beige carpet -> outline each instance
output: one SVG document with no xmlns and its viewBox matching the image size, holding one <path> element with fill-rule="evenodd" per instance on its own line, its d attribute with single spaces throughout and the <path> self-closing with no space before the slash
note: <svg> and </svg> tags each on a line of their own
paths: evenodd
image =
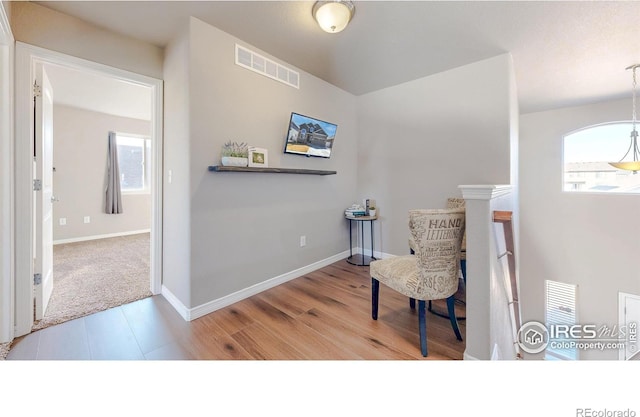
<svg viewBox="0 0 640 417">
<path fill-rule="evenodd" d="M 0 343 L 0 360 L 5 360 L 8 354 L 10 349 L 11 344 L 10 342 L 8 343 Z"/>
<path fill-rule="evenodd" d="M 152 295 L 150 291 L 150 249 L 149 233 L 128 236 L 57 245 L 54 246 L 54 289 L 44 318 L 34 324 L 33 330 L 39 330 L 54 325 L 138 300 Z"/>
</svg>

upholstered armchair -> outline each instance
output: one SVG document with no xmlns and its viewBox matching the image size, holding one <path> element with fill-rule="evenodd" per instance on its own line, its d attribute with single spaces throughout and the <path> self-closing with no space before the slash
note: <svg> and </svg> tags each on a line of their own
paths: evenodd
<svg viewBox="0 0 640 417">
<path fill-rule="evenodd" d="M 427 357 L 426 314 L 426 301 L 451 298 L 458 288 L 461 246 L 465 228 L 465 208 L 455 208 L 453 209 L 418 209 L 409 211 L 409 226 L 414 246 L 414 254 L 374 261 L 370 265 L 370 274 L 372 278 L 372 318 L 377 321 L 380 283 L 414 300 L 418 300 L 418 311 L 420 342 L 422 355 Z M 458 340 L 462 340 L 456 317 L 453 303 L 447 303 L 450 321 Z"/>
<path fill-rule="evenodd" d="M 464 280 L 466 284 L 466 231 L 463 236 L 461 247 L 461 267 L 463 280 Z M 447 209 L 456 208 L 464 208 L 466 207 L 464 198 L 448 198 L 446 207 Z"/>
<path fill-rule="evenodd" d="M 460 269 L 464 284 L 466 284 L 466 232 L 464 232 L 461 246 Z M 446 206 L 447 209 L 458 208 L 465 208 L 465 200 L 462 198 L 448 198 Z M 429 301 L 427 310 L 441 317 L 448 318 L 448 315 L 435 310 L 431 307 L 433 302 Z M 415 251 L 415 245 L 413 239 L 410 234 L 409 239 L 409 248 L 412 255 Z M 447 304 L 455 303 L 456 301 L 453 295 L 450 299 L 447 299 Z M 410 304 L 412 308 L 415 308 L 415 300 L 410 298 Z M 463 320 L 467 317 L 458 317 L 457 320 Z"/>
<path fill-rule="evenodd" d="M 463 279 L 466 283 L 466 233 L 464 233 L 462 242 L 461 247 L 461 267 Z M 458 208 L 465 208 L 465 200 L 462 198 L 448 198 L 446 206 L 447 209 Z M 414 247 L 415 245 L 413 239 L 410 234 L 409 239 L 409 244 L 410 252 L 413 254 L 415 250 Z"/>
</svg>

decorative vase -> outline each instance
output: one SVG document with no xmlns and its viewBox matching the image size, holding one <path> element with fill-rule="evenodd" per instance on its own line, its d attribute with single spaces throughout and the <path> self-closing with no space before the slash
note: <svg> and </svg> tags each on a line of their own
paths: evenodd
<svg viewBox="0 0 640 417">
<path fill-rule="evenodd" d="M 223 166 L 231 166 L 244 167 L 248 166 L 248 158 L 236 157 L 221 157 L 221 162 Z"/>
</svg>

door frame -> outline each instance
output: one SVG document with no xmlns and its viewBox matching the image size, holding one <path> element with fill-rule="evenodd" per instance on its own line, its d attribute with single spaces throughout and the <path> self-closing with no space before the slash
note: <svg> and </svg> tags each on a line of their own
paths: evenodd
<svg viewBox="0 0 640 417">
<path fill-rule="evenodd" d="M 35 213 L 34 220 L 35 229 L 34 248 L 34 273 L 40 273 L 40 278 L 41 285 L 34 287 L 35 311 L 35 320 L 42 320 L 53 291 L 53 215 L 54 211 L 53 190 L 53 111 L 54 101 L 53 90 L 44 65 L 38 64 L 35 69 L 35 81 L 38 85 L 40 90 L 34 101 L 36 119 L 34 140 L 36 148 L 33 167 L 35 178 L 40 180 L 41 186 L 39 191 L 33 191 L 35 204 L 34 209 Z"/>
<path fill-rule="evenodd" d="M 11 342 L 14 337 L 14 251 L 13 247 L 14 237 L 14 211 L 13 166 L 14 162 L 13 153 L 13 135 L 14 131 L 13 116 L 13 100 L 14 54 L 14 41 L 9 22 L 3 3 L 0 1 L 0 343 Z"/>
<path fill-rule="evenodd" d="M 625 338 L 626 336 L 626 315 L 625 308 L 627 299 L 633 299 L 640 300 L 640 295 L 628 293 L 620 292 L 618 294 L 618 321 L 619 329 L 625 329 Z M 619 351 L 618 360 L 626 360 L 626 347 L 622 347 Z"/>
<path fill-rule="evenodd" d="M 152 186 L 151 213 L 150 289 L 153 295 L 161 294 L 162 278 L 162 231 L 163 143 L 163 84 L 162 80 L 142 75 L 49 50 L 20 42 L 16 42 L 15 57 L 15 190 L 16 197 L 15 216 L 15 271 L 16 275 L 15 292 L 15 337 L 30 333 L 33 325 L 33 218 L 34 214 L 33 181 L 33 136 L 34 132 L 33 89 L 34 72 L 36 63 L 59 65 L 82 71 L 94 73 L 151 88 L 152 98 L 151 127 L 153 167 L 151 173 L 154 182 Z"/>
</svg>

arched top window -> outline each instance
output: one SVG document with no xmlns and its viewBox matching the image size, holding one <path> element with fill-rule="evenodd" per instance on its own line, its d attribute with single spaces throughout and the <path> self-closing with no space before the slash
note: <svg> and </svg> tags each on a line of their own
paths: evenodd
<svg viewBox="0 0 640 417">
<path fill-rule="evenodd" d="M 629 121 L 592 126 L 576 131 L 564 136 L 563 145 L 563 190 L 569 192 L 612 193 L 640 194 L 640 174 L 615 168 L 608 162 L 619 162 L 629 147 L 631 141 L 630 136 L 632 125 Z"/>
</svg>

